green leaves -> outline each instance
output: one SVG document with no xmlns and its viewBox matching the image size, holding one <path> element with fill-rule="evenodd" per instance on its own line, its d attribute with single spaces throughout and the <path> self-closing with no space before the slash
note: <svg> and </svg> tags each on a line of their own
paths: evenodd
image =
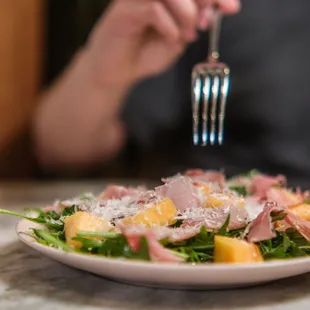
<svg viewBox="0 0 310 310">
<path fill-rule="evenodd" d="M 242 184 L 235 184 L 231 186 L 230 185 L 229 189 L 234 191 L 238 194 L 245 197 L 248 196 L 252 195 L 252 193 L 249 193 L 247 190 L 246 186 Z M 243 174 L 241 174 L 238 176 L 242 178 L 246 178 L 250 179 L 254 176 L 260 173 L 261 172 L 256 169 L 253 169 Z"/>
<path fill-rule="evenodd" d="M 58 238 L 57 239 L 57 235 L 42 229 L 33 229 L 33 231 L 39 243 L 49 246 L 56 247 L 54 248 L 59 248 L 66 251 L 74 251 L 74 249 L 63 241 Z"/>
<path fill-rule="evenodd" d="M 287 215 L 283 212 L 285 211 L 279 211 L 275 212 L 271 212 L 271 220 L 273 223 L 279 221 L 283 220 L 286 216 Z"/>
<path fill-rule="evenodd" d="M 73 205 L 70 207 L 64 208 L 62 214 L 61 212 L 60 217 L 67 217 L 72 215 L 77 212 L 77 206 Z"/>
<path fill-rule="evenodd" d="M 249 171 L 244 175 L 247 177 L 251 178 L 256 175 L 262 173 L 257 169 L 253 169 Z"/>
<path fill-rule="evenodd" d="M 131 249 L 126 239 L 123 235 L 115 233 L 102 233 L 80 232 L 77 237 L 73 238 L 73 239 L 82 243 L 81 251 L 85 253 L 89 253 L 109 257 L 113 257 L 117 258 L 121 257 L 129 259 L 136 259 L 150 261 L 149 248 L 148 243 L 146 237 L 141 237 L 140 241 L 139 250 L 135 251 Z M 90 237 L 95 238 L 100 238 L 104 240 L 100 240 L 89 239 Z"/>
<path fill-rule="evenodd" d="M 59 218 L 59 216 L 54 211 L 46 213 L 39 209 L 37 211 L 39 216 L 35 217 L 30 217 L 24 214 L 6 210 L 0 209 L 0 214 L 2 214 L 14 216 L 28 220 L 39 224 L 43 224 L 49 228 L 51 229 L 55 229 L 60 230 L 63 228 L 63 224 L 57 222 Z"/>
<path fill-rule="evenodd" d="M 214 232 L 208 232 L 204 226 L 203 226 L 200 231 L 197 235 L 187 240 L 181 242 L 169 243 L 165 241 L 161 241 L 165 246 L 171 249 L 184 255 L 184 259 L 186 257 L 187 262 L 198 263 L 210 261 L 213 259 L 214 237 Z"/>
<path fill-rule="evenodd" d="M 247 196 L 248 194 L 247 190 L 245 185 L 241 185 L 237 184 L 237 185 L 230 186 L 229 189 L 234 191 L 238 193 L 239 195 L 243 196 Z"/>
<path fill-rule="evenodd" d="M 230 220 L 230 215 L 229 213 L 223 225 L 220 229 L 218 234 L 221 235 L 225 235 L 223 236 L 227 235 L 228 231 L 228 228 Z"/>
<path fill-rule="evenodd" d="M 183 220 L 177 220 L 175 224 L 168 226 L 172 228 L 177 228 L 181 226 L 183 222 Z"/>
<path fill-rule="evenodd" d="M 121 233 L 109 232 L 86 232 L 80 231 L 78 234 L 78 236 L 84 238 L 88 237 L 92 237 L 106 239 L 117 238 L 123 235 L 119 234 Z"/>
<path fill-rule="evenodd" d="M 277 232 L 277 235 L 274 239 L 265 241 L 258 244 L 261 250 L 263 255 L 266 260 L 275 259 L 293 258 L 298 257 L 305 256 L 310 254 L 310 243 L 301 235 L 297 231 L 289 228 L 286 232 Z"/>
<path fill-rule="evenodd" d="M 33 222 L 45 225 L 46 229 L 33 229 L 33 233 L 40 244 L 68 251 L 72 251 L 86 253 L 101 256 L 132 259 L 137 259 L 146 261 L 150 261 L 149 246 L 146 237 L 141 237 L 138 251 L 131 250 L 126 238 L 121 233 L 109 232 L 92 232 L 82 231 L 73 239 L 82 243 L 81 250 L 77 250 L 65 243 L 64 226 L 64 218 L 73 214 L 77 211 L 77 206 L 74 205 L 63 209 L 61 214 L 54 211 L 45 212 L 40 209 L 28 209 L 34 214 L 33 217 L 20 213 L 12 211 L 0 209 L 0 214 L 15 216 L 26 219 Z M 244 232 L 245 228 L 236 230 L 229 230 L 230 215 L 228 215 L 223 225 L 218 232 L 214 232 L 208 231 L 203 225 L 197 235 L 187 240 L 176 242 L 170 242 L 167 240 L 161 240 L 160 243 L 173 254 L 181 257 L 189 263 L 201 263 L 213 261 L 214 242 L 214 236 L 217 234 L 229 237 L 240 237 Z M 278 259 L 285 259 L 310 255 L 310 243 L 297 231 L 293 229 L 288 229 L 284 232 L 276 232 L 276 238 L 257 243 L 265 260 Z M 282 220 L 286 215 L 282 212 L 272 212 L 271 216 L 273 222 Z M 179 227 L 183 221 L 179 221 L 171 227 Z"/>
<path fill-rule="evenodd" d="M 49 229 L 54 232 L 57 231 L 63 231 L 64 229 L 64 224 L 63 219 L 73 214 L 77 211 L 77 206 L 73 205 L 73 206 L 66 208 L 63 209 L 62 213 L 58 213 L 54 211 L 50 211 L 46 212 L 41 209 L 30 209 L 32 208 L 25 209 L 25 213 L 20 213 L 12 211 L 1 209 L 0 210 L 0 214 L 15 216 L 21 218 L 31 221 L 35 223 L 42 224 L 46 226 Z M 30 213 L 28 212 L 35 213 L 36 213 L 36 216 L 27 216 L 26 213 Z"/>
</svg>

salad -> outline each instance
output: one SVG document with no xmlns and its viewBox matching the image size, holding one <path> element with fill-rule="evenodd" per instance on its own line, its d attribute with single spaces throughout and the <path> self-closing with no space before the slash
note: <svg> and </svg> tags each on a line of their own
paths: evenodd
<svg viewBox="0 0 310 310">
<path fill-rule="evenodd" d="M 260 263 L 267 260 L 292 258 L 310 255 L 310 206 L 309 193 L 288 188 L 285 176 L 271 176 L 254 171 L 228 179 L 222 173 L 215 171 L 190 170 L 162 180 L 162 185 L 152 189 L 141 187 L 135 188 L 111 185 L 98 195 L 87 193 L 69 200 L 59 201 L 42 209 L 29 210 L 23 214 L 1 209 L 0 214 L 17 216 L 43 225 L 28 231 L 38 243 L 63 250 L 84 254 L 121 259 L 131 259 L 158 262 L 181 263 Z"/>
</svg>

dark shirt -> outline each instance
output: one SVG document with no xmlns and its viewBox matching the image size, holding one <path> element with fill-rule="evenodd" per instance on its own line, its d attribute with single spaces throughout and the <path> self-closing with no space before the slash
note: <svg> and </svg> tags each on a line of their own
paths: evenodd
<svg viewBox="0 0 310 310">
<path fill-rule="evenodd" d="M 194 64 L 205 59 L 208 47 L 207 33 L 201 34 L 199 41 L 190 46 L 178 63 L 172 68 L 160 76 L 143 82 L 134 89 L 125 105 L 124 119 L 129 131 L 129 139 L 128 144 L 121 156 L 115 161 L 119 175 L 150 177 L 157 178 L 190 168 L 224 169 L 229 175 L 256 168 L 270 174 L 283 173 L 291 179 L 293 185 L 300 183 L 310 186 L 310 133 L 308 129 L 310 110 L 310 87 L 308 77 L 310 66 L 310 2 L 302 0 L 244 0 L 241 14 L 225 18 L 220 43 L 221 59 L 231 67 L 232 77 L 231 91 L 228 102 L 225 129 L 225 144 L 221 147 L 193 147 L 191 140 L 191 71 Z M 92 11 L 91 18 L 83 23 L 81 10 L 73 11 L 70 7 L 74 1 L 54 1 L 54 8 L 50 10 L 50 52 L 48 60 L 49 66 L 47 81 L 53 79 L 70 60 L 74 52 L 85 40 L 89 31 L 101 12 L 105 1 L 95 1 L 99 9 Z M 102 168 L 114 167 L 108 163 Z"/>
</svg>

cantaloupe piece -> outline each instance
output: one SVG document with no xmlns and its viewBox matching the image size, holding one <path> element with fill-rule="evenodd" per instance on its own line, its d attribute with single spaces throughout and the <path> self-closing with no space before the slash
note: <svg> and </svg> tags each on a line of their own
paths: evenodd
<svg viewBox="0 0 310 310">
<path fill-rule="evenodd" d="M 261 262 L 263 261 L 263 257 L 260 250 L 258 246 L 253 243 L 249 243 L 245 241 L 234 238 L 224 236 L 216 235 L 214 241 L 214 263 L 250 263 Z"/>
<path fill-rule="evenodd" d="M 308 221 L 310 221 L 310 204 L 300 203 L 302 204 L 299 204 L 292 206 L 289 207 L 290 211 L 296 215 Z"/>
<path fill-rule="evenodd" d="M 66 243 L 75 247 L 75 248 L 79 248 L 83 245 L 78 241 L 71 239 L 76 237 L 78 232 L 84 231 L 91 232 L 106 232 L 110 231 L 113 227 L 110 223 L 98 217 L 86 212 L 79 211 L 72 215 L 64 219 L 64 227 L 65 231 Z"/>
<path fill-rule="evenodd" d="M 208 208 L 217 208 L 227 206 L 235 205 L 240 207 L 244 207 L 244 200 L 242 197 L 238 197 L 234 195 L 223 194 L 219 193 L 216 193 L 206 196 L 205 203 L 205 207 Z"/>
<path fill-rule="evenodd" d="M 172 201 L 165 197 L 162 201 L 144 209 L 139 212 L 133 216 L 125 218 L 122 223 L 127 225 L 130 224 L 142 224 L 146 226 L 146 227 L 150 227 L 158 225 L 163 226 L 168 226 L 173 224 L 176 222 L 175 217 L 177 216 L 178 212 Z"/>
</svg>

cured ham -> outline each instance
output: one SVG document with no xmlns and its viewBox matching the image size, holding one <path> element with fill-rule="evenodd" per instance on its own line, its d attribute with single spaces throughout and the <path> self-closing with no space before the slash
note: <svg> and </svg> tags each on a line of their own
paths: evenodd
<svg viewBox="0 0 310 310">
<path fill-rule="evenodd" d="M 282 210 L 278 208 L 276 204 L 272 203 L 268 203 L 265 207 L 263 211 L 257 216 L 257 218 L 250 223 L 245 232 L 246 235 L 247 233 L 247 240 L 250 242 L 257 242 L 266 240 L 274 238 L 276 235 L 274 229 L 274 225 L 272 222 L 271 213 L 274 211 L 280 211 Z"/>
<path fill-rule="evenodd" d="M 219 188 L 224 188 L 225 182 L 225 175 L 220 172 L 211 170 L 205 171 L 198 169 L 194 169 L 196 170 L 189 170 L 185 172 L 185 175 L 189 177 L 195 182 L 214 183 L 218 184 L 221 187 Z"/>
<path fill-rule="evenodd" d="M 177 256 L 172 253 L 158 242 L 158 239 L 156 235 L 152 230 L 137 228 L 134 230 L 131 226 L 131 230 L 122 229 L 123 234 L 125 237 L 131 249 L 136 252 L 140 250 L 140 246 L 141 238 L 144 237 L 146 238 L 148 245 L 149 254 L 152 261 L 161 262 L 171 262 L 175 263 L 184 261 L 181 257 Z"/>
<path fill-rule="evenodd" d="M 285 186 L 286 184 L 286 179 L 285 177 L 281 175 L 274 177 L 262 174 L 257 174 L 252 177 L 251 182 L 251 183 L 248 187 L 248 191 L 252 193 L 257 197 L 261 199 L 266 199 L 267 197 L 267 192 L 272 188 L 276 186 L 281 185 Z"/>
<path fill-rule="evenodd" d="M 276 235 L 275 229 L 275 225 L 272 221 L 271 214 L 273 212 L 282 212 L 285 216 L 283 220 L 278 223 L 279 231 L 284 231 L 289 228 L 294 228 L 310 242 L 310 222 L 298 216 L 292 212 L 287 208 L 283 208 L 279 207 L 274 203 L 268 203 L 262 212 L 258 216 L 255 220 L 250 223 L 245 232 L 245 236 L 247 233 L 247 240 L 250 242 L 257 242 L 266 240 L 274 238 Z"/>
<path fill-rule="evenodd" d="M 189 208 L 194 207 L 198 207 L 200 203 L 198 196 L 198 192 L 196 187 L 194 187 L 190 178 L 183 176 L 177 176 L 171 179 L 167 179 L 165 184 L 161 186 L 155 188 L 156 194 L 161 197 L 166 197 L 172 200 L 175 206 L 178 210 L 182 212 Z"/>
<path fill-rule="evenodd" d="M 124 197 L 135 195 L 143 194 L 146 190 L 146 189 L 142 187 L 136 188 L 127 187 L 115 185 L 111 185 L 107 187 L 103 193 L 101 193 L 99 197 L 102 199 L 120 199 Z"/>
<path fill-rule="evenodd" d="M 83 222 L 89 214 L 99 222 L 107 223 L 110 231 L 97 231 L 89 236 L 98 240 L 95 245 L 99 244 L 105 245 L 105 241 L 112 233 L 116 247 L 118 242 L 122 248 L 116 250 L 104 249 L 108 255 L 119 255 L 126 252 L 128 247 L 132 250 L 127 253 L 131 258 L 140 257 L 141 243 L 142 237 L 146 238 L 148 255 L 141 255 L 142 259 L 149 259 L 154 262 L 163 262 L 178 263 L 186 261 L 195 263 L 200 262 L 212 261 L 215 237 L 226 237 L 224 244 L 229 257 L 230 246 L 237 245 L 235 237 L 243 244 L 251 245 L 255 251 L 263 251 L 261 258 L 267 253 L 268 257 L 279 254 L 286 257 L 291 255 L 308 254 L 301 246 L 299 251 L 292 251 L 292 245 L 297 244 L 302 239 L 303 244 L 310 240 L 310 214 L 309 193 L 287 188 L 285 176 L 279 175 L 275 177 L 255 172 L 228 180 L 221 172 L 195 169 L 163 179 L 161 185 L 149 190 L 142 187 L 133 188 L 116 185 L 109 185 L 100 196 L 87 194 L 49 206 L 44 211 L 56 211 L 58 214 L 46 214 L 48 223 L 53 227 L 61 227 L 62 222 L 75 227 L 66 227 L 64 231 L 69 231 L 73 234 L 79 231 L 86 232 L 82 229 L 77 227 L 94 227 Z M 289 227 L 299 232 L 297 243 L 294 240 L 286 246 L 287 250 L 285 254 L 273 250 L 273 246 L 282 242 L 283 234 Z M 81 217 L 79 222 L 75 224 L 75 217 L 67 221 L 67 215 L 72 213 L 80 212 Z M 278 241 L 261 243 L 262 241 L 274 239 Z M 63 208 L 72 207 L 69 213 Z M 287 233 L 287 238 L 291 238 L 291 234 Z M 83 249 L 88 249 L 85 242 Z M 125 237 L 128 243 L 123 243 Z"/>
<path fill-rule="evenodd" d="M 266 193 L 266 200 L 269 201 L 275 202 L 279 205 L 277 206 L 282 206 L 284 207 L 297 204 L 303 202 L 301 195 L 296 195 L 291 193 L 289 190 L 280 188 L 270 188 Z"/>
<path fill-rule="evenodd" d="M 284 222 L 286 223 L 288 227 L 291 227 L 298 231 L 300 234 L 304 236 L 304 238 L 310 241 L 310 222 L 305 220 L 288 210 L 286 210 L 286 217 L 284 218 Z"/>
</svg>

